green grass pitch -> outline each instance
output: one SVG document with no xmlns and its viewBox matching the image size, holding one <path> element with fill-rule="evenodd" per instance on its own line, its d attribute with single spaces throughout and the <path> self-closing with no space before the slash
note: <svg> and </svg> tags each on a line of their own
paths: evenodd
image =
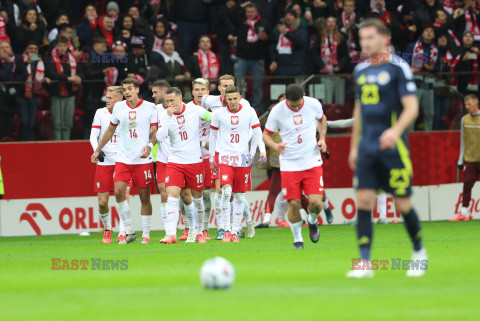
<svg viewBox="0 0 480 321">
<path fill-rule="evenodd" d="M 345 279 L 345 273 L 350 269 L 352 257 L 357 257 L 354 227 L 350 225 L 321 227 L 321 238 L 319 244 L 312 244 L 308 237 L 308 228 L 304 228 L 305 247 L 304 251 L 293 251 L 290 229 L 273 228 L 258 230 L 254 239 L 242 239 L 239 244 L 225 244 L 213 240 L 205 244 L 190 244 L 162 245 L 157 243 L 164 232 L 153 232 L 150 245 L 143 245 L 138 241 L 129 245 L 102 244 L 100 232 L 86 238 L 74 235 L 0 238 L 0 320 L 7 320 L 181 320 L 444 320 L 480 320 L 480 244 L 479 240 L 480 224 L 479 220 L 467 222 L 432 222 L 423 224 L 424 243 L 429 253 L 429 268 L 426 276 L 416 279 L 407 278 L 404 271 L 377 271 L 374 279 L 362 280 Z M 375 225 L 372 258 L 387 259 L 394 257 L 410 259 L 411 247 L 402 224 Z M 199 283 L 199 269 L 204 260 L 217 255 L 225 257 L 233 263 L 237 276 L 236 281 L 231 289 L 223 291 L 204 290 Z M 121 270 L 52 271 L 51 258 L 82 259 L 100 258 L 117 260 L 128 259 L 128 270 Z"/>
</svg>

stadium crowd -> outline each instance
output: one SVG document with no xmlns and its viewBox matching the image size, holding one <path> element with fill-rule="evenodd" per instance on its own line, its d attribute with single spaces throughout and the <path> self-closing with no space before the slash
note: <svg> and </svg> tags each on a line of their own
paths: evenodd
<svg viewBox="0 0 480 321">
<path fill-rule="evenodd" d="M 98 1 L 48 0 L 4 0 L 0 6 L 0 140 L 21 140 L 87 138 L 95 111 L 105 105 L 106 86 L 118 84 L 126 77 L 136 77 L 141 84 L 140 97 L 151 101 L 151 83 L 158 79 L 167 79 L 172 85 L 181 86 L 188 98 L 191 80 L 201 76 L 212 81 L 212 92 L 216 91 L 215 80 L 224 73 L 235 75 L 254 108 L 260 113 L 268 104 L 270 95 L 264 90 L 267 76 L 298 77 L 313 74 L 326 75 L 320 79 L 325 89 L 324 103 L 346 105 L 345 91 L 352 87 L 349 78 L 334 75 L 349 74 L 360 59 L 358 36 L 358 26 L 361 20 L 370 17 L 379 17 L 392 31 L 391 50 L 412 64 L 424 118 L 420 128 L 428 131 L 448 128 L 443 119 L 451 103 L 451 89 L 463 94 L 478 93 L 478 68 L 480 32 L 480 4 L 474 0 L 297 0 L 136 0 Z M 53 122 L 53 133 L 33 135 L 35 122 L 40 127 L 47 118 Z M 81 130 L 73 135 L 74 120 Z M 251 75 L 251 88 L 244 79 L 247 75 Z M 452 77 L 451 72 L 465 72 Z M 17 113 L 20 125 L 14 124 Z"/>
</svg>

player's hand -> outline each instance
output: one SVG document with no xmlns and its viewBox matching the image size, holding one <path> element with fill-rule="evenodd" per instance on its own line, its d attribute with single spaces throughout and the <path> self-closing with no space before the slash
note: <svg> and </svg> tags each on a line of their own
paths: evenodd
<svg viewBox="0 0 480 321">
<path fill-rule="evenodd" d="M 267 157 L 266 153 L 260 153 L 260 161 L 262 165 L 263 165 L 267 163 Z"/>
<path fill-rule="evenodd" d="M 210 168 L 213 173 L 216 174 L 218 173 L 218 167 L 216 162 L 215 161 L 211 161 L 210 164 Z"/>
<path fill-rule="evenodd" d="M 325 153 L 327 150 L 327 146 L 324 138 L 320 138 L 322 139 L 319 139 L 318 143 L 318 147 L 322 153 Z"/>
<path fill-rule="evenodd" d="M 464 164 L 462 163 L 457 163 L 457 168 L 460 170 L 464 170 Z"/>
<path fill-rule="evenodd" d="M 379 139 L 380 144 L 380 148 L 381 150 L 392 149 L 395 147 L 400 135 L 399 131 L 396 128 L 392 127 L 383 132 Z"/>
<path fill-rule="evenodd" d="M 168 106 L 167 111 L 168 116 L 172 116 L 175 111 L 176 113 L 176 109 L 173 105 L 169 105 L 171 106 Z"/>
<path fill-rule="evenodd" d="M 276 143 L 275 149 L 278 153 L 283 154 L 285 152 L 287 144 L 285 143 L 278 143 L 277 145 Z"/>
<path fill-rule="evenodd" d="M 356 167 L 356 165 L 358 154 L 358 148 L 353 148 L 355 149 L 351 149 L 349 155 L 348 162 L 351 169 L 351 170 L 355 171 Z"/>
<path fill-rule="evenodd" d="M 95 151 L 91 156 L 91 162 L 95 164 L 97 164 L 99 162 L 98 158 L 99 154 L 100 153 Z"/>
<path fill-rule="evenodd" d="M 147 158 L 150 154 L 151 150 L 150 146 L 146 146 L 142 148 L 142 151 L 141 158 Z"/>
</svg>

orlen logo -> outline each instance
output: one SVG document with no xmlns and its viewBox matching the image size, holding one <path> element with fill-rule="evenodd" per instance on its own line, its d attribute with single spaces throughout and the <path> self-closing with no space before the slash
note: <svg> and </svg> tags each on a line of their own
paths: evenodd
<svg viewBox="0 0 480 321">
<path fill-rule="evenodd" d="M 70 230 L 74 229 L 78 230 L 87 229 L 96 229 L 103 227 L 102 221 L 98 222 L 98 218 L 94 211 L 93 207 L 84 208 L 82 207 L 71 208 L 65 207 L 60 212 L 58 216 L 58 223 L 63 230 Z M 52 216 L 45 207 L 45 206 L 39 203 L 33 203 L 26 206 L 26 212 L 20 216 L 20 223 L 23 221 L 27 221 L 30 225 L 37 235 L 42 235 L 41 226 L 45 226 L 40 221 L 37 225 L 36 216 L 39 211 L 47 221 L 52 221 Z M 120 218 L 115 207 L 111 207 L 112 221 L 112 227 L 115 227 Z"/>
<path fill-rule="evenodd" d="M 32 213 L 31 214 L 26 212 L 21 215 L 20 218 L 20 222 L 25 221 L 27 221 L 36 233 L 37 235 L 41 235 L 41 230 L 34 218 L 36 218 L 37 214 L 37 210 L 41 214 L 43 215 L 46 220 L 51 220 L 52 218 L 48 211 L 46 209 L 42 204 L 38 203 L 32 203 L 34 204 L 30 204 L 26 207 L 26 211 L 31 211 Z"/>
<path fill-rule="evenodd" d="M 473 214 L 474 213 L 480 213 L 480 199 L 476 200 L 472 198 L 471 199 L 468 207 L 469 213 Z M 461 212 L 462 205 L 463 199 L 463 193 L 460 193 L 456 204 L 455 207 L 455 214 L 460 214 Z"/>
<path fill-rule="evenodd" d="M 341 210 L 344 217 L 348 220 L 353 220 L 356 215 L 357 210 L 355 201 L 351 198 L 347 198 L 343 201 Z M 394 204 L 393 197 L 387 197 L 387 218 L 400 218 L 400 213 L 394 209 Z M 377 208 L 377 200 L 375 200 L 373 212 L 373 218 L 379 218 L 380 214 Z"/>
</svg>

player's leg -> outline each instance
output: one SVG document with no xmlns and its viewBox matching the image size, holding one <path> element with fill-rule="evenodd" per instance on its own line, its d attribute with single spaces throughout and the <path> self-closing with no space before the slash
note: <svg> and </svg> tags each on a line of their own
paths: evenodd
<svg viewBox="0 0 480 321">
<path fill-rule="evenodd" d="M 211 208 L 211 191 L 210 187 L 205 187 L 202 193 L 203 201 L 205 207 L 205 211 L 203 219 L 203 233 L 206 240 L 211 240 L 211 238 L 208 232 L 208 225 L 210 220 Z"/>
<path fill-rule="evenodd" d="M 118 208 L 120 218 L 124 225 L 125 226 L 126 236 L 124 239 L 119 242 L 119 244 L 126 244 L 132 242 L 136 240 L 136 236 L 133 230 L 130 214 L 130 208 L 126 198 L 126 191 L 128 183 L 121 181 L 115 181 L 114 184 L 115 196 L 117 204 L 117 210 Z"/>
<path fill-rule="evenodd" d="M 141 208 L 142 230 L 143 228 L 142 237 L 142 244 L 146 244 L 150 243 L 151 218 L 152 218 L 152 206 L 150 196 L 150 187 L 142 188 L 139 187 L 138 190 L 139 196 L 141 203 Z"/>
<path fill-rule="evenodd" d="M 395 208 L 399 211 L 402 216 L 404 220 L 404 224 L 409 235 L 413 245 L 412 259 L 415 263 L 415 261 L 420 261 L 420 266 L 418 269 L 414 269 L 413 264 L 407 272 L 407 276 L 416 277 L 423 276 L 427 270 L 420 267 L 424 265 L 422 263 L 428 263 L 428 259 L 426 250 L 423 246 L 422 241 L 422 237 L 420 221 L 418 216 L 412 205 L 410 197 L 398 197 L 398 196 L 394 198 L 395 204 Z"/>
<path fill-rule="evenodd" d="M 267 198 L 264 217 L 262 223 L 256 226 L 256 228 L 265 228 L 269 227 L 271 215 L 275 207 L 275 201 L 278 195 L 281 191 L 281 176 L 279 168 L 273 168 L 271 174 L 270 178 L 269 191 Z"/>
<path fill-rule="evenodd" d="M 387 210 L 387 194 L 384 192 L 382 192 L 377 194 L 377 207 L 379 214 L 379 219 L 378 223 L 382 223 L 385 222 Z"/>
<path fill-rule="evenodd" d="M 307 220 L 309 228 L 310 234 L 310 238 L 312 242 L 317 243 L 319 239 L 319 232 L 317 219 L 321 212 L 323 208 L 323 194 L 324 190 L 323 181 L 323 170 L 321 166 L 317 166 L 301 173 L 299 176 L 302 175 L 302 185 L 304 193 L 307 195 L 309 203 L 308 212 L 308 218 Z"/>
<path fill-rule="evenodd" d="M 294 172 L 282 171 L 281 173 L 282 191 L 289 204 L 288 214 L 288 218 L 290 223 L 290 227 L 293 235 L 294 241 L 294 249 L 303 249 L 303 244 L 302 229 L 303 223 L 302 218 L 300 214 L 301 204 L 301 197 L 302 177 L 301 172 Z"/>
<path fill-rule="evenodd" d="M 188 221 L 189 228 L 186 243 L 194 243 L 197 231 L 196 228 L 195 218 L 196 214 L 195 213 L 195 206 L 192 197 L 191 190 L 183 187 L 180 193 L 181 199 L 184 205 L 184 211 Z M 177 221 L 178 223 L 178 216 Z"/>
<path fill-rule="evenodd" d="M 203 220 L 205 212 L 205 209 L 203 201 L 204 177 L 204 166 L 202 161 L 201 163 L 191 164 L 184 167 L 185 179 L 185 187 L 190 189 L 191 194 L 194 208 L 193 215 L 193 223 L 195 228 L 194 229 L 191 223 L 190 228 L 190 233 L 194 230 L 196 231 L 195 236 L 195 241 L 198 243 L 207 243 L 203 234 Z M 187 204 L 185 201 L 185 207 L 187 212 Z M 189 233 L 189 239 L 191 234 Z"/>
<path fill-rule="evenodd" d="M 221 202 L 221 215 L 223 222 L 223 228 L 225 231 L 225 235 L 221 242 L 231 242 L 231 222 L 230 218 L 231 210 L 231 201 L 234 178 L 234 171 L 233 167 L 223 164 L 219 164 L 219 173 L 220 183 L 222 191 Z"/>
<path fill-rule="evenodd" d="M 176 237 L 177 227 L 179 216 L 179 202 L 180 192 L 181 188 L 177 186 L 171 185 L 173 186 L 166 186 L 167 200 L 167 216 L 164 220 L 165 236 L 159 243 L 166 244 L 173 244 L 177 243 Z"/>
<path fill-rule="evenodd" d="M 184 224 L 185 227 L 179 240 L 184 241 L 188 240 L 188 236 L 190 228 L 190 222 L 187 216 L 185 211 L 185 207 L 183 201 L 181 196 L 179 199 L 179 218 L 181 214 Z"/>
<path fill-rule="evenodd" d="M 214 206 L 215 216 L 217 223 L 218 231 L 217 235 L 216 240 L 222 240 L 224 236 L 225 232 L 224 226 L 225 224 L 221 211 L 222 193 L 222 191 L 220 185 L 220 181 L 217 176 L 217 178 L 213 180 L 215 185 Z"/>
<path fill-rule="evenodd" d="M 111 243 L 111 217 L 108 204 L 109 196 L 109 192 L 99 192 L 98 195 L 98 205 L 99 215 L 102 222 L 104 226 L 104 230 L 103 243 Z"/>
<path fill-rule="evenodd" d="M 277 214 L 277 219 L 275 220 L 277 224 L 278 227 L 289 227 L 289 223 L 285 220 L 285 215 L 287 214 L 288 210 L 289 207 L 288 202 L 284 197 L 282 192 L 279 192 L 275 200 L 275 206 Z"/>
<path fill-rule="evenodd" d="M 461 213 L 454 218 L 450 219 L 450 221 L 464 221 L 469 220 L 470 217 L 468 213 L 469 209 L 469 205 L 471 200 L 471 191 L 474 185 L 477 178 L 477 175 L 474 164 L 465 162 L 464 166 L 465 170 L 464 171 L 464 176 L 462 206 Z"/>
<path fill-rule="evenodd" d="M 168 214 L 167 206 L 168 196 L 166 190 L 165 182 L 166 170 L 166 164 L 160 162 L 156 162 L 156 176 L 157 188 L 159 193 L 161 197 L 161 201 L 160 208 L 163 220 L 165 226 L 165 219 L 167 218 Z"/>
<path fill-rule="evenodd" d="M 325 213 L 326 219 L 328 224 L 331 224 L 333 221 L 333 215 L 329 205 L 329 201 L 326 195 L 326 191 L 324 189 L 323 199 L 322 197 L 323 205 L 323 209 Z"/>
<path fill-rule="evenodd" d="M 246 226 L 246 235 L 244 235 L 248 238 L 253 238 L 255 234 L 255 229 L 254 222 L 252 218 L 252 214 L 250 210 L 250 205 L 245 196 L 244 199 L 244 207 L 243 214 L 245 218 Z"/>
<path fill-rule="evenodd" d="M 201 190 L 194 190 L 192 189 L 191 191 L 193 199 L 194 207 L 195 205 L 194 217 L 197 234 L 195 240 L 198 243 L 206 243 L 206 241 L 205 237 L 203 233 L 203 220 L 205 213 L 205 209 L 203 199 L 203 191 Z"/>
<path fill-rule="evenodd" d="M 245 193 L 241 193 L 237 192 L 235 194 L 234 192 L 233 209 L 232 230 L 232 242 L 239 242 L 238 235 L 239 232 L 241 227 L 241 222 L 243 219 L 243 213 L 245 202 L 244 204 L 245 197 Z"/>
</svg>

